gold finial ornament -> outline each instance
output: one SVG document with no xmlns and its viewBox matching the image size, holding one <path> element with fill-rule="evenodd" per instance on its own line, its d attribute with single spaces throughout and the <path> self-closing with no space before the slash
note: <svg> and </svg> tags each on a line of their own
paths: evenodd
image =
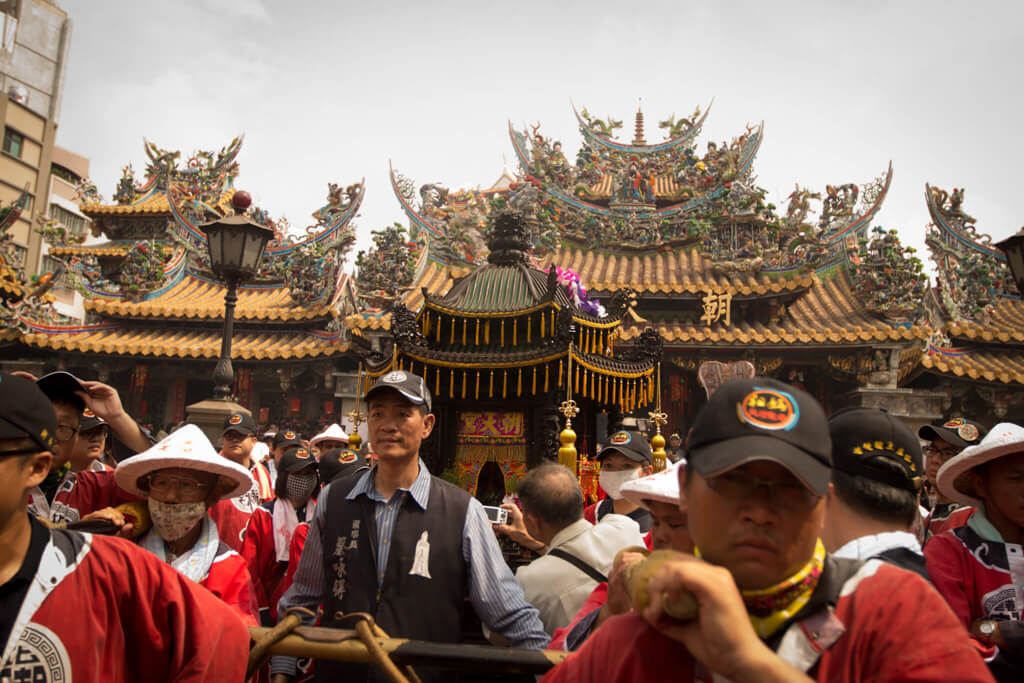
<svg viewBox="0 0 1024 683">
<path fill-rule="evenodd" d="M 361 446 L 361 437 L 358 433 L 358 429 L 360 424 L 366 421 L 366 415 L 360 409 L 360 403 L 364 390 L 363 367 L 361 362 L 359 366 L 356 402 L 354 409 L 346 414 L 352 424 L 352 429 L 349 438 L 348 444 L 350 449 L 358 452 Z"/>
<path fill-rule="evenodd" d="M 559 463 L 571 470 L 577 477 L 578 452 L 575 445 L 577 435 L 572 428 L 572 421 L 579 413 L 579 409 L 572 397 L 572 381 L 566 381 L 566 400 L 561 403 L 559 410 L 566 419 L 565 427 L 559 435 L 560 447 L 558 451 L 558 457 Z M 567 377 L 571 377 L 573 356 L 571 340 L 568 347 L 568 356 Z"/>
<path fill-rule="evenodd" d="M 667 462 L 667 455 L 665 451 L 665 446 L 666 442 L 661 433 L 661 427 L 668 423 L 667 414 L 662 411 L 661 406 L 661 382 L 660 361 L 656 367 L 657 377 L 657 383 L 656 406 L 655 410 L 649 413 L 650 421 L 655 425 L 656 433 L 651 439 L 652 457 L 652 464 L 654 472 L 658 472 L 665 469 Z"/>
</svg>

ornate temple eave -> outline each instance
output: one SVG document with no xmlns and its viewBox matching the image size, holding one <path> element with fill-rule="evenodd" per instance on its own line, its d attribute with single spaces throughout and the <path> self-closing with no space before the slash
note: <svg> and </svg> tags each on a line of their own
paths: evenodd
<svg viewBox="0 0 1024 683">
<path fill-rule="evenodd" d="M 938 188 L 934 188 L 926 182 L 925 189 L 926 203 L 934 225 L 963 245 L 968 248 L 994 258 L 1002 263 L 1006 263 L 1006 257 L 1003 252 L 989 243 L 983 243 L 974 238 L 979 235 L 971 235 L 959 229 L 948 220 L 936 201 L 936 192 Z"/>
<path fill-rule="evenodd" d="M 987 317 L 983 322 L 954 320 L 947 325 L 946 332 L 950 338 L 961 338 L 975 342 L 982 342 L 1016 344 L 1024 344 L 1024 301 L 1019 299 L 1001 298 L 989 311 Z"/>
<path fill-rule="evenodd" d="M 968 381 L 1004 385 L 1024 385 L 1024 351 L 979 349 L 945 349 L 929 345 L 927 353 L 921 360 L 921 366 L 931 374 Z"/>
<path fill-rule="evenodd" d="M 848 236 L 857 234 L 867 228 L 880 210 L 891 186 L 893 175 L 893 164 L 890 159 L 881 188 L 872 204 L 864 209 L 861 214 L 849 222 L 846 226 L 827 237 L 827 243 L 836 243 Z"/>
<path fill-rule="evenodd" d="M 40 331 L 24 335 L 22 341 L 28 347 L 52 351 L 124 357 L 174 359 L 184 360 L 199 359 L 215 360 L 219 357 L 222 335 L 222 330 L 122 328 L 113 324 L 58 329 L 54 327 L 44 333 Z M 301 332 L 278 332 L 237 330 L 233 337 L 232 358 L 237 361 L 278 361 L 324 359 L 341 356 L 349 352 L 350 344 L 341 340 L 340 334 Z"/>
</svg>

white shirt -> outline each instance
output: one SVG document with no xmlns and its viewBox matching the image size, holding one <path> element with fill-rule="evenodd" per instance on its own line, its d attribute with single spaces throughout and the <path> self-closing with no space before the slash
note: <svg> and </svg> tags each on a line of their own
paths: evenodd
<svg viewBox="0 0 1024 683">
<path fill-rule="evenodd" d="M 916 536 L 908 532 L 894 531 L 860 537 L 848 542 L 832 553 L 832 557 L 851 559 L 866 560 L 887 550 L 898 548 L 906 548 L 922 555 L 922 548 Z"/>
<path fill-rule="evenodd" d="M 546 631 L 550 636 L 557 629 L 568 625 L 598 583 L 571 563 L 561 558 L 547 554 L 518 569 L 515 577 L 522 587 L 528 603 L 537 608 Z M 625 515 L 609 514 L 594 526 L 583 518 L 558 532 L 551 541 L 550 548 L 560 548 L 592 566 L 596 570 L 606 575 L 610 572 L 616 553 L 627 546 L 643 546 L 643 537 L 636 522 Z"/>
</svg>

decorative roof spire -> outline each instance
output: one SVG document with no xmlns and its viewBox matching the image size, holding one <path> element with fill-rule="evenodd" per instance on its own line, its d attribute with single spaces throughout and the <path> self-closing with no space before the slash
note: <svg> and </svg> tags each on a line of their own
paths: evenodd
<svg viewBox="0 0 1024 683">
<path fill-rule="evenodd" d="M 490 251 L 488 258 L 489 263 L 497 265 L 518 265 L 527 263 L 527 252 L 530 247 L 529 231 L 522 213 L 518 211 L 508 209 L 500 212 L 496 217 L 488 239 L 488 247 Z"/>
<path fill-rule="evenodd" d="M 642 101 L 638 105 L 638 109 L 635 120 L 635 138 L 632 144 L 639 145 L 647 144 L 644 136 L 644 119 L 642 111 Z"/>
</svg>

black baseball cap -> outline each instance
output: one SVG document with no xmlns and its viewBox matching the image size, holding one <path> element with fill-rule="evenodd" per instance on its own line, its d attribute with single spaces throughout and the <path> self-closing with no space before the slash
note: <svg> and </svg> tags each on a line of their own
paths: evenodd
<svg viewBox="0 0 1024 683">
<path fill-rule="evenodd" d="M 370 469 L 363 459 L 355 450 L 337 448 L 329 450 L 320 457 L 319 468 L 321 480 L 326 483 L 360 470 Z"/>
<path fill-rule="evenodd" d="M 279 471 L 288 473 L 297 471 L 311 467 L 317 468 L 317 462 L 310 451 L 304 447 L 300 446 L 299 447 L 291 448 L 285 452 L 278 464 Z"/>
<path fill-rule="evenodd" d="M 775 462 L 787 469 L 809 489 L 820 495 L 827 493 L 831 477 L 831 443 L 826 416 L 818 402 L 803 390 L 770 378 L 756 377 L 728 382 L 715 391 L 697 415 L 687 441 L 687 462 L 702 477 L 713 477 L 747 463 L 764 460 Z"/>
<path fill-rule="evenodd" d="M 908 427 L 885 411 L 880 409 L 864 407 L 854 407 L 837 412 L 829 419 L 829 430 L 832 441 L 832 457 L 834 469 L 849 475 L 877 481 L 898 488 L 917 492 L 923 484 L 923 456 L 919 439 Z M 897 464 L 898 468 L 887 467 L 882 460 Z"/>
<path fill-rule="evenodd" d="M 77 377 L 65 371 L 56 371 L 37 379 L 36 384 L 51 401 L 62 401 L 67 402 L 76 407 L 81 413 L 86 407 L 84 400 L 76 392 L 88 392 L 85 387 Z"/>
<path fill-rule="evenodd" d="M 56 429 L 56 416 L 50 399 L 36 383 L 8 373 L 0 373 L 0 440 L 29 438 L 39 446 L 41 451 L 52 451 Z"/>
<path fill-rule="evenodd" d="M 108 424 L 87 407 L 82 413 L 79 425 L 79 433 L 93 429 L 99 426 Z"/>
<path fill-rule="evenodd" d="M 987 430 L 979 423 L 960 417 L 955 417 L 940 423 L 922 426 L 918 431 L 918 436 L 922 439 L 929 441 L 938 439 L 951 444 L 961 449 L 978 444 L 987 435 Z"/>
<path fill-rule="evenodd" d="M 280 447 L 290 448 L 291 446 L 302 446 L 301 435 L 294 431 L 290 430 L 280 430 L 274 436 L 271 448 L 275 450 Z"/>
<path fill-rule="evenodd" d="M 596 459 L 601 462 L 609 454 L 617 452 L 629 459 L 636 462 L 652 464 L 652 451 L 649 443 L 639 431 L 633 430 L 620 430 L 613 433 L 609 438 L 609 444 L 599 452 Z"/>
<path fill-rule="evenodd" d="M 431 394 L 422 377 L 403 370 L 392 370 L 379 378 L 373 387 L 366 392 L 365 400 L 369 401 L 372 395 L 386 389 L 391 389 L 396 391 L 412 403 L 416 405 L 424 405 L 427 412 L 431 412 L 432 406 Z"/>
<path fill-rule="evenodd" d="M 247 435 L 255 435 L 257 428 L 255 422 L 250 413 L 241 411 L 233 412 L 225 418 L 222 435 L 232 431 Z"/>
</svg>

